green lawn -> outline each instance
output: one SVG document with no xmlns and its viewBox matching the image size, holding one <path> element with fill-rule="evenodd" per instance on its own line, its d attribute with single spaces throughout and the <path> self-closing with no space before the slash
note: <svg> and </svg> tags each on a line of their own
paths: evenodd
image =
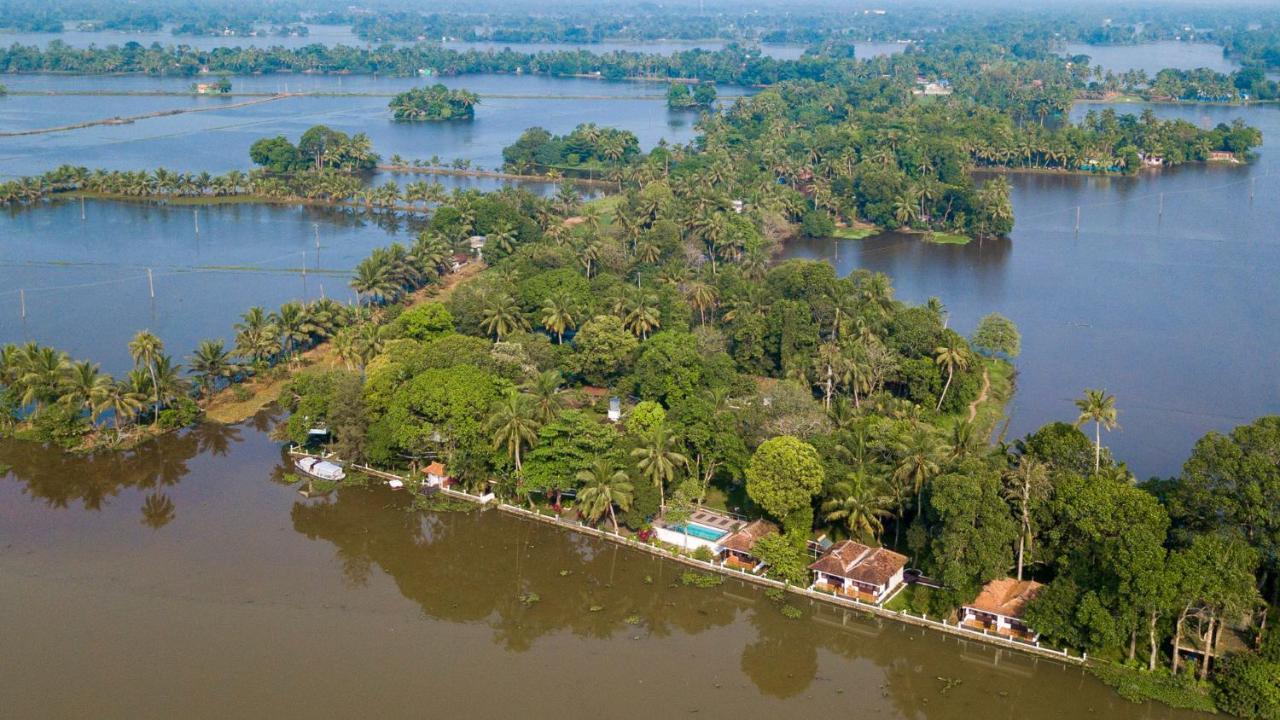
<svg viewBox="0 0 1280 720">
<path fill-rule="evenodd" d="M 833 236 L 838 239 L 855 240 L 863 239 L 881 233 L 880 229 L 873 227 L 845 227 L 843 228 L 837 228 Z"/>
<path fill-rule="evenodd" d="M 964 245 L 971 242 L 971 238 L 961 234 L 942 232 L 934 232 L 925 235 L 925 240 L 936 244 L 949 244 Z"/>
</svg>

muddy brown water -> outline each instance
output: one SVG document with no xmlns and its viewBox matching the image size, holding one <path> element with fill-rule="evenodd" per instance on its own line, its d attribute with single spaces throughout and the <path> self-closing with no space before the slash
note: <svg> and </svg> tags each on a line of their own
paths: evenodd
<svg viewBox="0 0 1280 720">
<path fill-rule="evenodd" d="M 730 580 L 710 590 L 678 585 L 683 568 L 644 554 L 496 512 L 407 513 L 406 496 L 381 489 L 347 489 L 309 500 L 281 481 L 290 466 L 266 433 L 271 419 L 264 415 L 239 428 L 207 426 L 115 456 L 77 458 L 29 444 L 0 443 L 0 461 L 12 467 L 0 480 L 0 691 L 7 718 L 259 717 L 564 717 L 607 712 L 614 717 L 669 715 L 740 718 L 815 715 L 929 719 L 1054 717 L 1191 718 L 1159 706 L 1128 704 L 1081 670 L 798 599 L 804 617 L 791 620 L 757 587 Z"/>
</svg>

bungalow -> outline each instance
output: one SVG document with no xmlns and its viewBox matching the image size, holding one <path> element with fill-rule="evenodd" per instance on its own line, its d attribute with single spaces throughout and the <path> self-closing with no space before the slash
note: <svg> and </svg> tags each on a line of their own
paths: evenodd
<svg viewBox="0 0 1280 720">
<path fill-rule="evenodd" d="M 757 541 L 766 536 L 779 533 L 779 527 L 773 523 L 763 519 L 756 519 L 721 539 L 718 544 L 720 548 L 719 556 L 723 563 L 736 566 L 748 570 L 753 570 L 761 564 L 760 559 L 751 554 Z"/>
<path fill-rule="evenodd" d="M 1208 159 L 1209 161 L 1218 162 L 1237 162 L 1235 154 L 1229 151 L 1210 151 Z"/>
<path fill-rule="evenodd" d="M 907 556 L 882 548 L 872 548 L 851 540 L 845 540 L 834 545 L 825 555 L 808 567 L 815 573 L 813 589 L 849 596 L 868 602 L 879 604 L 892 595 L 903 582 L 903 573 L 907 560 Z"/>
<path fill-rule="evenodd" d="M 483 251 L 487 242 L 487 236 L 483 235 L 473 235 L 468 240 L 469 247 L 474 254 L 477 260 L 483 261 Z"/>
<path fill-rule="evenodd" d="M 1040 637 L 1023 622 L 1026 605 L 1038 594 L 1043 586 L 1036 581 L 1021 581 L 1010 578 L 1003 578 L 989 582 L 972 602 L 962 607 L 960 611 L 960 623 L 972 630 L 983 630 L 1032 642 Z"/>
<path fill-rule="evenodd" d="M 438 488 L 447 486 L 451 481 L 443 464 L 438 461 L 434 461 L 425 468 L 423 470 L 426 486 Z"/>
<path fill-rule="evenodd" d="M 470 263 L 469 256 L 465 253 L 457 253 L 451 256 L 451 263 L 450 267 L 452 272 L 457 272 Z"/>
</svg>

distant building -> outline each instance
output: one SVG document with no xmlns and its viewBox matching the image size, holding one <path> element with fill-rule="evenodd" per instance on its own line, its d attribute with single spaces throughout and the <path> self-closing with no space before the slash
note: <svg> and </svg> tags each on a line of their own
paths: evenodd
<svg viewBox="0 0 1280 720">
<path fill-rule="evenodd" d="M 1211 151 L 1208 156 L 1209 161 L 1218 162 L 1237 162 L 1237 159 L 1234 153 L 1229 151 Z"/>
<path fill-rule="evenodd" d="M 948 82 L 944 80 L 936 81 L 927 81 L 922 78 L 918 78 L 916 82 L 917 87 L 912 91 L 914 95 L 923 96 L 948 96 L 952 94 L 952 90 Z"/>
<path fill-rule="evenodd" d="M 610 421 L 615 423 L 620 421 L 621 417 L 621 410 L 620 399 L 616 396 L 610 398 L 607 416 Z"/>
<path fill-rule="evenodd" d="M 453 272 L 457 272 L 470 263 L 470 257 L 465 253 L 457 253 L 453 255 L 452 254 L 450 267 Z"/>
<path fill-rule="evenodd" d="M 487 242 L 487 237 L 483 235 L 473 235 L 468 240 L 469 247 L 474 254 L 477 260 L 483 261 L 483 251 Z"/>
<path fill-rule="evenodd" d="M 779 533 L 779 527 L 773 523 L 763 519 L 755 519 L 736 531 L 720 539 L 719 543 L 721 560 L 727 564 L 734 565 L 750 571 L 760 565 L 761 560 L 752 554 L 755 544 L 762 538 L 768 535 Z"/>
<path fill-rule="evenodd" d="M 435 461 L 428 465 L 423 471 L 425 478 L 425 482 L 428 487 L 445 487 L 450 481 L 446 468 L 442 463 Z"/>
</svg>

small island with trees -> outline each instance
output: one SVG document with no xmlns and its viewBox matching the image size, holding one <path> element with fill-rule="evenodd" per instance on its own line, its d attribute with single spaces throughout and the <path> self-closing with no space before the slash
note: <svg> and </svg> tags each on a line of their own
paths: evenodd
<svg viewBox="0 0 1280 720">
<path fill-rule="evenodd" d="M 411 89 L 394 96 L 389 104 L 396 120 L 412 122 L 425 121 L 468 120 L 473 119 L 479 99 L 475 93 L 462 89 L 451 89 L 441 84 L 436 84 L 429 87 Z"/>
<path fill-rule="evenodd" d="M 685 83 L 674 83 L 668 88 L 667 99 L 667 104 L 670 109 L 705 109 L 714 106 L 717 98 L 716 89 L 714 83 L 696 83 L 691 91 L 689 85 Z"/>
</svg>

